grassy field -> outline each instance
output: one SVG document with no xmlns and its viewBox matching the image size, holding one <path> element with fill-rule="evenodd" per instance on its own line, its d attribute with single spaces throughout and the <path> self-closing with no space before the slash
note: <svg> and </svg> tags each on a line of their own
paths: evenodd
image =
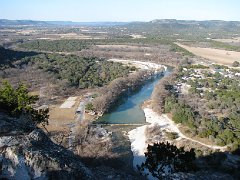
<svg viewBox="0 0 240 180">
<path fill-rule="evenodd" d="M 240 52 L 230 51 L 217 49 L 211 48 L 206 48 L 194 47 L 188 46 L 178 43 L 176 43 L 177 45 L 181 47 L 198 56 L 208 59 L 213 62 L 225 65 L 233 65 L 231 64 L 235 61 L 239 61 L 240 59 Z"/>
<path fill-rule="evenodd" d="M 69 108 L 64 108 L 66 109 L 60 108 L 61 104 L 50 106 L 49 117 L 49 124 L 47 127 L 48 131 L 54 131 L 59 130 L 66 131 L 64 130 L 68 129 L 68 124 L 75 122 L 75 112 L 78 106 L 79 106 L 80 99 L 79 97 L 76 101 L 76 102 L 73 107 Z"/>
</svg>

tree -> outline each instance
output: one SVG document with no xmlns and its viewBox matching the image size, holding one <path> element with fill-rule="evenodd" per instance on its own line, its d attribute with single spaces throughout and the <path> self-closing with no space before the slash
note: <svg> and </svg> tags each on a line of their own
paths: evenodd
<svg viewBox="0 0 240 180">
<path fill-rule="evenodd" d="M 44 127 L 48 122 L 48 116 L 49 118 L 48 112 L 49 112 L 48 108 L 46 109 L 42 109 L 38 110 L 33 108 L 32 105 L 33 104 L 38 100 L 38 97 L 29 95 L 26 87 L 24 84 L 20 83 L 16 89 L 13 88 L 8 81 L 4 81 L 1 86 L 0 89 L 0 110 L 10 115 L 11 116 L 19 118 L 22 114 L 28 117 L 32 124 L 36 125 L 41 123 Z"/>
<path fill-rule="evenodd" d="M 165 175 L 177 172 L 186 172 L 195 170 L 195 166 L 194 166 L 193 162 L 195 159 L 195 153 L 193 148 L 189 151 L 184 151 L 183 147 L 179 148 L 167 142 L 166 144 L 164 143 L 156 143 L 152 145 L 148 145 L 147 150 L 145 154 L 146 160 L 142 165 L 137 167 L 142 175 L 150 175 L 145 173 L 147 172 L 147 171 L 151 173 L 152 176 L 157 178 L 160 179 Z"/>
<path fill-rule="evenodd" d="M 239 67 L 240 65 L 240 63 L 238 61 L 234 61 L 232 65 L 234 67 Z"/>
<path fill-rule="evenodd" d="M 87 105 L 86 103 L 86 110 L 93 110 L 93 104 L 92 103 L 88 103 Z"/>
</svg>

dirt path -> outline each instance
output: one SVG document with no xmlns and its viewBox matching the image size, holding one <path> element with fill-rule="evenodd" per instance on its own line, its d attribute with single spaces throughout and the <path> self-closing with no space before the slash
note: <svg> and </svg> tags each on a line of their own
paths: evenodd
<svg viewBox="0 0 240 180">
<path fill-rule="evenodd" d="M 78 113 L 76 119 L 75 117 L 75 121 L 72 125 L 71 123 L 70 133 L 68 139 L 68 145 L 69 149 L 71 149 L 73 145 L 73 143 L 75 139 L 78 129 L 79 126 L 81 126 L 81 123 L 84 121 L 85 117 L 85 108 L 86 104 L 90 102 L 91 98 L 91 95 L 87 95 L 87 97 L 82 100 L 81 101 L 77 110 L 78 110 Z"/>
<path fill-rule="evenodd" d="M 160 131 L 174 132 L 178 134 L 178 138 L 175 140 L 180 141 L 184 139 L 197 143 L 201 145 L 212 149 L 215 150 L 225 151 L 227 147 L 228 146 L 221 146 L 209 145 L 186 136 L 182 133 L 181 132 L 176 124 L 165 114 L 161 115 L 161 116 L 154 112 L 152 109 L 148 108 L 144 108 L 145 118 L 146 116 L 146 122 L 151 123 L 148 125 L 146 125 L 138 127 L 128 132 L 128 136 L 130 140 L 131 144 L 131 149 L 133 153 L 134 157 L 134 159 L 133 163 L 135 167 L 143 162 L 144 162 L 144 154 L 146 151 L 148 145 L 147 140 L 148 142 L 146 131 L 147 133 L 147 129 L 156 126 L 160 127 Z"/>
<path fill-rule="evenodd" d="M 185 135 L 179 130 L 178 125 L 173 122 L 166 114 L 161 115 L 161 116 L 154 112 L 153 111 L 153 110 L 149 108 L 145 108 L 144 110 L 146 117 L 146 121 L 150 123 L 155 124 L 155 123 L 159 125 L 160 125 L 162 130 L 166 130 L 168 131 L 177 133 L 179 137 L 178 140 L 180 140 L 183 138 L 202 145 L 215 150 L 218 149 L 221 151 L 225 151 L 227 147 L 228 146 L 223 146 L 209 145 L 199 141 L 193 139 Z"/>
</svg>

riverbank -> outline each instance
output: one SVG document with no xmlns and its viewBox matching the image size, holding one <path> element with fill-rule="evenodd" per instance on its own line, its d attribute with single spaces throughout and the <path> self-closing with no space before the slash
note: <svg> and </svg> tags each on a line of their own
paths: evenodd
<svg viewBox="0 0 240 180">
<path fill-rule="evenodd" d="M 167 69 L 168 68 L 164 65 L 159 64 L 150 62 L 142 61 L 131 60 L 115 59 L 110 59 L 107 61 L 119 62 L 123 64 L 134 66 L 137 68 L 144 70 L 153 70 L 155 73 L 159 73 L 161 71 L 166 71 Z"/>
<path fill-rule="evenodd" d="M 133 72 L 127 76 L 125 77 L 118 78 L 114 80 L 108 85 L 107 86 L 100 89 L 98 93 L 96 98 L 93 100 L 92 105 L 93 103 L 93 108 L 97 114 L 101 114 L 101 115 L 108 112 L 114 108 L 120 99 L 121 98 L 126 97 L 133 92 L 137 90 L 143 86 L 147 83 L 147 81 L 151 80 L 156 77 L 165 74 L 167 67 L 165 66 L 152 63 L 138 61 L 124 60 L 114 60 L 120 62 L 124 61 L 128 65 L 132 63 L 140 65 L 142 68 L 137 71 Z M 144 67 L 141 65 L 145 63 Z"/>
<path fill-rule="evenodd" d="M 160 115 L 155 112 L 150 108 L 148 107 L 144 107 L 143 110 L 146 118 L 146 122 L 150 124 L 148 125 L 144 125 L 130 131 L 129 130 L 128 136 L 130 140 L 131 144 L 131 148 L 133 153 L 134 159 L 133 164 L 135 168 L 138 164 L 139 165 L 145 161 L 144 152 L 147 152 L 146 151 L 148 144 L 151 144 L 159 142 L 164 142 L 168 141 L 169 142 L 177 145 L 178 146 L 188 146 L 190 149 L 190 146 L 194 148 L 200 148 L 198 147 L 209 149 L 216 151 L 225 151 L 227 147 L 209 145 L 193 139 L 184 135 L 179 129 L 177 124 L 176 124 L 165 114 Z M 177 134 L 178 138 L 173 140 L 168 138 L 167 139 L 166 132 L 173 133 Z"/>
</svg>

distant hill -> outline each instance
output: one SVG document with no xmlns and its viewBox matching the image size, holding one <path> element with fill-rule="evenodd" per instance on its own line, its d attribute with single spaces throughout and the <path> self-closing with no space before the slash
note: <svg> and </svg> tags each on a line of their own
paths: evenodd
<svg viewBox="0 0 240 180">
<path fill-rule="evenodd" d="M 130 23 L 128 22 L 80 22 L 64 21 L 45 21 L 49 24 L 54 25 L 73 25 L 88 26 L 113 26 L 126 25 Z"/>
<path fill-rule="evenodd" d="M 27 25 L 38 25 L 36 26 L 43 25 L 48 25 L 48 23 L 43 21 L 39 21 L 27 20 L 14 20 L 0 19 L 0 26 L 12 26 Z"/>
<path fill-rule="evenodd" d="M 194 31 L 202 31 L 207 30 L 207 31 L 211 30 L 218 31 L 218 30 L 223 31 L 229 31 L 233 32 L 238 31 L 240 30 L 240 22 L 238 21 L 232 21 L 210 20 L 203 21 L 187 20 L 165 19 L 158 19 L 147 22 L 84 22 L 62 21 L 45 21 L 23 20 L 14 20 L 0 19 L 0 26 L 17 26 L 21 25 L 32 26 L 124 26 L 130 29 L 132 29 L 136 30 L 140 32 L 150 32 L 162 30 L 167 32 L 170 31 L 178 33 L 179 32 L 184 32 L 189 30 Z"/>
<path fill-rule="evenodd" d="M 130 23 L 128 22 L 81 22 L 63 21 L 43 21 L 25 20 L 14 20 L 0 19 L 0 26 L 18 26 L 22 25 L 35 26 L 55 26 L 53 25 L 62 26 L 113 26 L 126 25 Z"/>
<path fill-rule="evenodd" d="M 149 22 L 149 23 L 163 25 L 178 25 L 184 27 L 192 26 L 196 26 L 206 28 L 225 28 L 229 28 L 240 27 L 240 22 L 238 21 L 231 21 L 213 20 L 199 21 L 189 20 L 185 20 L 167 19 L 162 19 L 160 20 L 154 20 Z"/>
<path fill-rule="evenodd" d="M 189 30 L 194 31 L 194 30 L 199 31 L 210 30 L 219 31 L 217 30 L 226 31 L 239 31 L 240 29 L 240 22 L 238 21 L 230 21 L 212 20 L 200 21 L 190 20 L 186 20 L 166 19 L 157 19 L 149 22 L 138 22 L 129 24 L 128 27 L 131 29 L 135 29 L 135 30 L 139 29 L 139 31 L 145 31 L 145 32 L 157 30 L 157 31 L 162 30 L 167 30 L 175 32 L 184 32 Z"/>
</svg>

